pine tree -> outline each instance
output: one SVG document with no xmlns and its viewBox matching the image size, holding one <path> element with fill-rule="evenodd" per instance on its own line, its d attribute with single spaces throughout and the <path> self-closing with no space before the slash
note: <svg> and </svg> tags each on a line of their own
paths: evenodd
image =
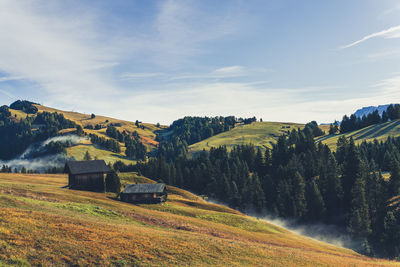
<svg viewBox="0 0 400 267">
<path fill-rule="evenodd" d="M 120 179 L 117 173 L 113 170 L 107 174 L 105 179 L 106 189 L 107 192 L 112 192 L 118 194 L 120 193 L 121 186 Z"/>
<path fill-rule="evenodd" d="M 394 196 L 396 196 L 400 194 L 400 163 L 395 160 L 393 160 L 391 165 L 391 175 L 389 183 L 389 193 L 391 197 Z"/>
<path fill-rule="evenodd" d="M 84 156 L 83 160 L 89 161 L 93 159 L 92 158 L 89 152 L 90 151 L 86 151 L 85 155 Z"/>
<path fill-rule="evenodd" d="M 327 165 L 326 172 L 326 181 L 325 188 L 322 190 L 327 210 L 327 215 L 329 220 L 335 220 L 333 219 L 338 216 L 336 215 L 341 213 L 342 209 L 343 194 L 343 190 L 341 182 L 339 178 L 338 171 L 338 167 L 335 158 L 330 154 Z M 338 219 L 340 218 L 335 218 Z"/>
<path fill-rule="evenodd" d="M 351 209 L 348 226 L 348 231 L 353 237 L 361 239 L 367 238 L 371 232 L 371 224 L 368 205 L 366 200 L 365 185 L 364 177 L 358 176 L 355 182 L 351 192 L 352 194 Z"/>
<path fill-rule="evenodd" d="M 235 182 L 233 181 L 231 186 L 232 190 L 231 203 L 234 208 L 239 208 L 237 207 L 241 206 L 241 199 L 240 197 L 238 188 Z"/>
<path fill-rule="evenodd" d="M 302 218 L 306 215 L 307 211 L 307 205 L 305 197 L 305 184 L 304 180 L 302 176 L 299 172 L 296 172 L 294 178 L 294 187 L 293 185 L 294 193 L 293 201 L 294 209 L 294 217 L 298 218 Z"/>
<path fill-rule="evenodd" d="M 222 196 L 223 201 L 227 203 L 232 193 L 231 188 L 230 182 L 225 174 L 223 174 L 222 177 Z"/>
<path fill-rule="evenodd" d="M 383 225 L 384 223 L 383 235 L 382 239 L 385 246 L 385 251 L 389 257 L 398 257 L 400 253 L 400 225 L 393 211 L 387 211 L 386 216 L 385 214 Z"/>
<path fill-rule="evenodd" d="M 255 159 L 255 171 L 261 176 L 263 176 L 265 172 L 265 166 L 264 159 L 262 154 L 261 149 L 260 150 L 258 147 L 257 152 Z"/>
<path fill-rule="evenodd" d="M 352 138 L 351 138 L 346 152 L 345 159 L 343 166 L 342 185 L 344 193 L 344 206 L 347 207 L 348 212 L 351 205 L 352 195 L 351 191 L 357 178 L 362 172 L 362 163 L 359 152 Z"/>
<path fill-rule="evenodd" d="M 253 204 L 257 211 L 257 212 L 261 213 L 264 210 L 266 203 L 265 195 L 260 182 L 258 175 L 255 172 L 252 177 L 252 186 L 253 200 Z"/>
<path fill-rule="evenodd" d="M 323 219 L 326 211 L 325 204 L 317 184 L 314 180 L 311 180 L 308 184 L 307 186 L 306 195 L 308 214 L 307 218 L 311 220 L 317 220 L 315 221 L 321 220 Z"/>
</svg>

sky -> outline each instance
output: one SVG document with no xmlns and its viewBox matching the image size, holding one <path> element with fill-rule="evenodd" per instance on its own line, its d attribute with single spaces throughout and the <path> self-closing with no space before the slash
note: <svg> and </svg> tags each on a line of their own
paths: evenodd
<svg viewBox="0 0 400 267">
<path fill-rule="evenodd" d="M 315 119 L 318 123 L 331 122 L 362 107 L 400 102 L 400 4 L 398 0 L 340 0 L 332 1 L 310 0 L 263 0 L 241 1 L 187 0 L 145 1 L 141 0 L 87 1 L 50 1 L 0 0 L 0 105 L 8 105 L 19 99 L 25 99 L 58 109 L 103 115 L 134 121 L 168 124 L 184 116 L 219 116 L 256 117 L 268 121 L 307 122 Z"/>
</svg>

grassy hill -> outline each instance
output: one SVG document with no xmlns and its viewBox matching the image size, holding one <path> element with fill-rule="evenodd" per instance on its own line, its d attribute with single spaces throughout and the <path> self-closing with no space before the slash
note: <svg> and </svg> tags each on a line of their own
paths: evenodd
<svg viewBox="0 0 400 267">
<path fill-rule="evenodd" d="M 256 122 L 246 125 L 240 125 L 229 131 L 216 135 L 190 146 L 189 151 L 193 153 L 204 149 L 208 150 L 212 147 L 225 146 L 229 149 L 236 145 L 251 144 L 261 148 L 271 148 L 273 143 L 275 143 L 279 136 L 286 133 L 292 129 L 303 128 L 304 124 L 275 122 Z"/>
<path fill-rule="evenodd" d="M 65 189 L 68 178 L 64 175 L 6 174 L 0 173 L 0 265 L 12 265 L 25 266 L 30 265 L 107 265 L 128 266 L 169 265 L 202 266 L 206 265 L 233 266 L 398 266 L 398 263 L 365 257 L 350 250 L 337 247 L 292 233 L 261 220 L 246 216 L 236 211 L 223 206 L 208 203 L 193 194 L 177 188 L 169 188 L 169 200 L 163 204 L 134 205 L 117 201 L 113 195 Z M 146 179 L 135 174 L 121 174 L 124 183 Z"/>
<path fill-rule="evenodd" d="M 128 121 L 97 115 L 93 118 L 91 118 L 91 114 L 84 114 L 76 112 L 60 110 L 40 105 L 35 105 L 38 109 L 38 112 L 55 112 L 63 114 L 64 117 L 84 127 L 89 125 L 94 126 L 98 124 L 105 127 L 110 124 L 116 124 L 121 126 L 116 126 L 117 129 L 131 133 L 135 131 L 139 133 L 142 143 L 147 147 L 148 151 L 154 150 L 159 143 L 155 140 L 156 136 L 155 131 L 165 128 L 165 126 L 156 127 L 156 125 L 147 123 L 140 123 L 144 128 L 137 127 L 134 122 Z M 114 162 L 120 160 L 126 163 L 134 163 L 135 161 L 126 158 L 124 153 L 125 149 L 124 144 L 120 142 L 121 148 L 121 153 L 115 153 L 104 149 L 91 143 L 90 140 L 85 140 L 74 146 L 67 148 L 67 154 L 69 157 L 73 156 L 76 160 L 82 160 L 87 150 L 91 155 L 92 157 L 96 157 L 99 159 L 103 159 L 107 162 Z M 105 138 L 108 138 L 106 134 L 106 127 L 98 130 L 84 129 L 84 131 L 88 134 L 92 133 Z M 27 115 L 24 111 L 10 109 L 11 115 L 17 119 L 25 118 L 27 116 L 34 116 L 31 114 Z M 63 134 L 75 129 L 66 129 L 61 131 Z"/>
<path fill-rule="evenodd" d="M 380 140 L 385 140 L 388 136 L 396 137 L 400 137 L 400 120 L 395 120 L 389 122 L 373 125 L 351 132 L 344 134 L 347 137 L 352 137 L 357 145 L 358 144 L 364 141 L 370 142 L 375 139 Z M 338 138 L 343 135 L 328 135 L 317 138 L 316 140 L 328 145 L 331 149 L 336 150 L 336 145 Z"/>
</svg>

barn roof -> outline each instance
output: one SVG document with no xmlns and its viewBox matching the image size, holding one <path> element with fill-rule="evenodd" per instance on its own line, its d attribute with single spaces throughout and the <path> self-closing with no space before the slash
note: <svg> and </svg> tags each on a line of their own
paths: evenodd
<svg viewBox="0 0 400 267">
<path fill-rule="evenodd" d="M 165 184 L 161 183 L 156 183 L 154 184 L 131 184 L 126 186 L 123 192 L 125 194 L 131 194 L 150 193 L 163 193 L 165 189 Z"/>
<path fill-rule="evenodd" d="M 110 169 L 103 160 L 93 160 L 89 161 L 67 161 L 64 171 L 69 173 L 73 175 L 79 174 L 98 173 L 103 173 L 108 172 L 111 170 Z"/>
</svg>

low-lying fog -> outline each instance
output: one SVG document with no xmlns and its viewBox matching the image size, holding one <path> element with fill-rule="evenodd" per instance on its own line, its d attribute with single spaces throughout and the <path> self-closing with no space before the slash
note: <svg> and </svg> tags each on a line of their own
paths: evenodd
<svg viewBox="0 0 400 267">
<path fill-rule="evenodd" d="M 32 157 L 32 154 L 43 151 L 45 148 L 45 146 L 51 142 L 58 142 L 65 143 L 76 144 L 85 139 L 84 137 L 80 137 L 76 135 L 68 135 L 64 136 L 58 136 L 50 138 L 42 142 L 36 143 L 31 145 L 19 156 L 13 159 L 5 161 L 0 161 L 0 167 L 6 165 L 10 167 L 14 170 L 15 167 L 19 172 L 23 166 L 28 170 L 32 170 L 40 172 L 44 172 L 51 168 L 58 167 L 62 167 L 67 159 L 66 154 L 59 154 L 49 155 L 38 157 Z"/>
</svg>

